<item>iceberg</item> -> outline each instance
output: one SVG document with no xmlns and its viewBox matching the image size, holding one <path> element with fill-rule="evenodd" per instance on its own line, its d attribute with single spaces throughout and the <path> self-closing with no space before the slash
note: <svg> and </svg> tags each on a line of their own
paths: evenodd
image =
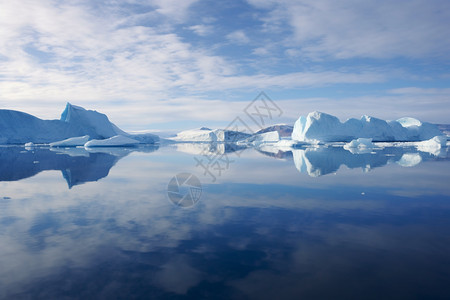
<svg viewBox="0 0 450 300">
<path fill-rule="evenodd" d="M 97 140 L 92 140 L 84 144 L 85 148 L 98 147 L 120 147 L 131 146 L 135 146 L 140 143 L 139 141 L 122 135 L 118 135 L 107 139 Z"/>
<path fill-rule="evenodd" d="M 369 152 L 373 150 L 372 149 L 376 148 L 376 145 L 373 143 L 371 138 L 358 138 L 344 145 L 343 148 L 353 153 Z"/>
<path fill-rule="evenodd" d="M 192 142 L 217 142 L 217 137 L 216 133 L 212 130 L 208 128 L 203 127 L 199 129 L 193 129 L 180 132 L 175 136 L 177 137 L 169 138 L 170 139 L 175 141 Z"/>
<path fill-rule="evenodd" d="M 83 146 L 88 142 L 90 138 L 89 135 L 85 135 L 85 136 L 71 138 L 56 142 L 50 143 L 50 147 L 70 147 Z"/>
<path fill-rule="evenodd" d="M 367 149 L 371 149 L 375 147 L 376 147 L 371 138 L 359 138 L 354 140 L 344 145 L 344 148 L 347 149 L 352 148 Z"/>
<path fill-rule="evenodd" d="M 275 143 L 279 142 L 280 138 L 278 131 L 268 131 L 270 132 L 258 133 L 260 134 L 255 134 L 243 140 L 239 141 L 238 140 L 238 144 L 245 144 L 249 145 L 258 146 L 262 144 L 271 143 Z"/>
<path fill-rule="evenodd" d="M 280 137 L 278 131 L 270 131 L 268 132 L 257 134 L 253 136 L 254 138 L 253 142 L 254 144 L 263 143 L 274 143 L 279 141 L 280 139 Z"/>
<path fill-rule="evenodd" d="M 211 129 L 204 127 L 197 129 L 193 129 L 180 132 L 174 137 L 168 139 L 177 142 L 202 142 L 200 143 L 211 142 L 233 143 L 247 138 L 252 135 L 246 133 L 235 131 L 223 129 Z"/>
<path fill-rule="evenodd" d="M 441 148 L 446 147 L 447 140 L 447 136 L 436 136 L 426 141 L 418 142 L 417 141 L 416 146 L 419 151 L 426 152 L 433 154 L 437 156 L 441 152 Z"/>
<path fill-rule="evenodd" d="M 48 144 L 58 141 L 66 143 L 78 143 L 77 140 L 65 141 L 75 137 L 89 136 L 93 139 L 107 139 L 119 135 L 135 139 L 141 143 L 155 143 L 159 141 L 159 137 L 152 134 L 130 134 L 125 132 L 109 121 L 108 117 L 104 114 L 67 103 L 65 108 L 59 120 L 43 120 L 29 114 L 17 111 L 9 110 L 0 110 L 0 144 L 24 144 L 30 142 L 36 144 Z"/>
<path fill-rule="evenodd" d="M 321 112 L 316 111 L 309 113 L 306 117 L 301 115 L 294 125 L 293 131 L 291 136 L 293 140 L 302 141 L 310 143 L 347 142 L 360 138 L 370 138 L 375 142 L 415 141 L 422 141 L 427 140 L 433 137 L 442 135 L 442 133 L 436 125 L 430 123 L 422 122 L 413 118 L 402 118 L 396 121 L 387 121 L 369 116 L 363 116 L 359 119 L 352 118 L 342 123 L 337 117 Z"/>
<path fill-rule="evenodd" d="M 61 116 L 60 121 L 66 123 L 68 128 L 67 131 L 74 132 L 80 133 L 72 136 L 81 136 L 88 135 L 94 139 L 103 139 L 118 135 L 128 135 L 112 123 L 111 123 L 106 115 L 95 111 L 83 109 L 84 108 L 67 103 L 66 107 Z"/>
</svg>

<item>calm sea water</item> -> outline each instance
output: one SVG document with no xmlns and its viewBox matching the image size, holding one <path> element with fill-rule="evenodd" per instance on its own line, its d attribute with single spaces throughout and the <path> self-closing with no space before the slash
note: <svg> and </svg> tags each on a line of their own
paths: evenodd
<svg viewBox="0 0 450 300">
<path fill-rule="evenodd" d="M 180 145 L 132 149 L 99 149 L 89 152 L 82 149 L 53 150 L 42 148 L 0 147 L 0 299 L 75 299 L 158 298 L 167 299 L 439 299 L 450 298 L 450 164 L 448 150 L 422 152 L 412 148 L 387 148 L 365 153 L 354 153 L 337 147 L 304 149 L 284 152 L 271 149 L 245 150 L 220 146 Z"/>
</svg>

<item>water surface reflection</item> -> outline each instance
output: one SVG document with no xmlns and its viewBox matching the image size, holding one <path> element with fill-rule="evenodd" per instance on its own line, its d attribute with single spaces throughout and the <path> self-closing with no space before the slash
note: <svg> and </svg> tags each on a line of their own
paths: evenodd
<svg viewBox="0 0 450 300">
<path fill-rule="evenodd" d="M 450 270 L 450 191 L 448 184 L 450 165 L 447 155 L 441 157 L 409 149 L 388 149 L 352 156 L 337 149 L 296 150 L 292 153 L 274 154 L 275 160 L 252 150 L 244 151 L 227 172 L 214 183 L 203 180 L 202 199 L 192 209 L 180 209 L 167 199 L 167 184 L 174 175 L 182 171 L 202 175 L 190 154 L 179 152 L 174 146 L 152 151 L 86 153 L 77 149 L 61 154 L 45 149 L 36 149 L 28 155 L 20 146 L 16 152 L 1 154 L 2 171 L 0 188 L 0 298 L 35 298 L 50 299 L 73 298 L 145 298 L 284 299 L 313 298 L 354 299 L 449 298 Z M 78 184 L 69 189 L 59 173 L 67 169 L 78 176 Z M 306 165 L 306 173 L 297 172 L 298 160 Z M 371 172 L 363 173 L 358 168 L 365 169 L 369 164 Z M 313 174 L 327 176 L 311 177 L 308 170 Z"/>
</svg>

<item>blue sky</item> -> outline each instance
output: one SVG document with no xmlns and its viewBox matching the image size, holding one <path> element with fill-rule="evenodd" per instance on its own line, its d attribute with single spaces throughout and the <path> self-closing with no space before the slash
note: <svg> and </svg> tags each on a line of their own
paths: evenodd
<svg viewBox="0 0 450 300">
<path fill-rule="evenodd" d="M 173 0 L 35 1 L 20 0 L 16 1 L 0 1 L 0 108 L 21 110 L 44 118 L 57 119 L 67 102 L 106 113 L 119 127 L 130 130 L 147 129 L 178 129 L 202 126 L 223 127 L 233 120 L 260 91 L 265 91 L 284 112 L 274 123 L 292 123 L 299 116 L 314 110 L 328 112 L 344 119 L 365 114 L 387 119 L 409 116 L 436 123 L 450 123 L 450 2 L 435 0 L 386 1 L 324 0 L 311 1 L 267 0 L 225 1 L 193 0 Z"/>
</svg>

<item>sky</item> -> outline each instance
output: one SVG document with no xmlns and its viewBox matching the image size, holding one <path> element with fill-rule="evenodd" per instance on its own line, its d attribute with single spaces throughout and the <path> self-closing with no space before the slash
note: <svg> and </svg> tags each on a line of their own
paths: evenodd
<svg viewBox="0 0 450 300">
<path fill-rule="evenodd" d="M 263 91 L 281 109 L 271 122 L 292 124 L 299 116 L 317 110 L 336 115 L 343 120 L 368 115 L 390 120 L 408 116 L 435 123 L 450 123 L 450 1 L 430 0 L 387 1 L 325 0 L 308 1 L 278 0 L 215 1 L 207 0 L 100 0 L 96 1 L 20 0 L 0 0 L 0 109 L 20 110 L 45 119 L 58 119 L 67 102 L 105 113 L 116 125 L 126 130 L 177 130 L 203 126 L 224 128 L 237 117 L 245 118 L 245 108 Z"/>
</svg>

